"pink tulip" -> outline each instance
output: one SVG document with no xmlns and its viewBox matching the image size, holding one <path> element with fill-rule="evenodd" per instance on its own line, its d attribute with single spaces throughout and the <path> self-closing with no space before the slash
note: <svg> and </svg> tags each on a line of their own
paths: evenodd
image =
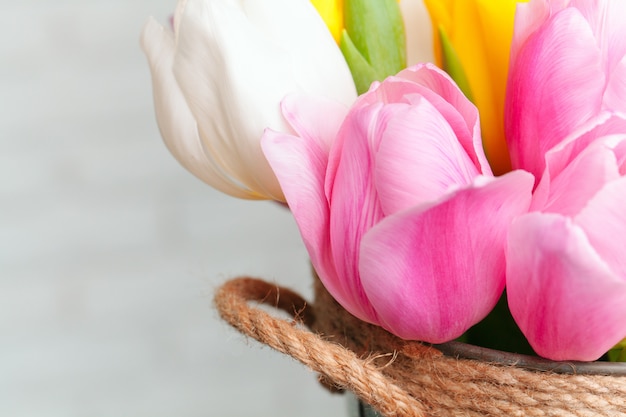
<svg viewBox="0 0 626 417">
<path fill-rule="evenodd" d="M 524 215 L 513 222 L 508 238 L 507 261 L 507 292 L 511 313 L 534 349 L 541 356 L 555 360 L 596 360 L 626 336 L 626 214 L 626 117 L 604 113 L 583 126 L 546 154 L 546 169 L 533 198 L 532 208 L 538 211 Z"/>
<path fill-rule="evenodd" d="M 540 179 L 545 163 L 543 157 L 546 152 L 583 124 L 605 110 L 626 111 L 626 27 L 623 22 L 626 15 L 626 2 L 618 0 L 533 0 L 531 2 L 518 4 L 511 53 L 505 110 L 505 129 L 513 166 L 528 170 Z"/>
<path fill-rule="evenodd" d="M 477 111 L 446 74 L 428 63 L 409 68 L 371 88 L 348 110 L 329 103 L 293 96 L 283 101 L 283 113 L 298 136 L 266 131 L 261 145 L 277 177 L 297 222 L 315 268 L 330 293 L 350 312 L 361 319 L 381 326 L 403 338 L 438 343 L 456 338 L 486 315 L 495 305 L 504 287 L 505 257 L 504 243 L 511 220 L 528 209 L 534 179 L 527 172 L 517 171 L 498 178 L 493 177 L 481 146 Z"/>
</svg>

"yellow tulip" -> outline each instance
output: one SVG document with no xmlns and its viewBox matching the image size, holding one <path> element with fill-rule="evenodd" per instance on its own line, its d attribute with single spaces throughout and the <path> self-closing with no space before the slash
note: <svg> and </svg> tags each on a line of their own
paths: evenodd
<svg viewBox="0 0 626 417">
<path fill-rule="evenodd" d="M 437 64 L 443 67 L 443 58 L 441 42 L 442 37 L 446 37 L 455 52 L 467 78 L 473 101 L 480 111 L 482 135 L 486 154 L 496 175 L 504 173 L 512 169 L 505 140 L 503 123 L 504 101 L 508 70 L 510 46 L 513 33 L 513 27 L 516 4 L 521 1 L 511 0 L 424 0 L 431 17 L 434 31 L 435 57 Z"/>
<path fill-rule="evenodd" d="M 312 5 L 313 4 L 331 32 L 337 43 L 339 42 L 344 26 L 343 7 L 344 9 L 344 0 L 311 0 Z"/>
</svg>

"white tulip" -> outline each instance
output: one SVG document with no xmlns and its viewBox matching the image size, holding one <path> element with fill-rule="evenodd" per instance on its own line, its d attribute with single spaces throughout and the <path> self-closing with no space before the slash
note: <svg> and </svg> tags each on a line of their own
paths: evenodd
<svg viewBox="0 0 626 417">
<path fill-rule="evenodd" d="M 355 87 L 345 60 L 323 21 L 308 0 L 179 0 L 174 18 L 174 31 L 162 26 L 151 17 L 145 25 L 140 42 L 150 64 L 157 121 L 165 143 L 177 160 L 195 175 L 216 189 L 239 198 L 284 200 L 283 193 L 261 150 L 260 139 L 266 128 L 286 132 L 292 131 L 280 113 L 280 101 L 289 93 L 310 93 L 349 105 L 356 99 Z"/>
<path fill-rule="evenodd" d="M 424 0 L 400 0 L 400 5 L 404 21 L 407 53 L 407 66 L 412 66 L 419 63 L 434 62 L 433 37 L 433 30 L 430 17 L 423 1 Z"/>
</svg>

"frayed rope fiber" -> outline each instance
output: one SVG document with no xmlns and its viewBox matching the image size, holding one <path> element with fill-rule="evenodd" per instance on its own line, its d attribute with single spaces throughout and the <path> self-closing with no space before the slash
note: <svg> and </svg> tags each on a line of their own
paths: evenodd
<svg viewBox="0 0 626 417">
<path fill-rule="evenodd" d="M 215 304 L 222 318 L 242 333 L 298 360 L 317 373 L 324 384 L 335 389 L 351 391 L 386 417 L 503 416 L 626 416 L 626 376 L 566 374 L 533 371 L 510 365 L 504 365 L 447 356 L 434 347 L 422 343 L 402 340 L 379 328 L 356 319 L 335 302 L 316 278 L 315 283 L 315 303 L 311 305 L 293 291 L 253 278 L 243 277 L 226 282 L 215 294 Z M 267 304 L 293 315 L 293 321 L 279 318 L 256 306 L 252 302 Z"/>
</svg>

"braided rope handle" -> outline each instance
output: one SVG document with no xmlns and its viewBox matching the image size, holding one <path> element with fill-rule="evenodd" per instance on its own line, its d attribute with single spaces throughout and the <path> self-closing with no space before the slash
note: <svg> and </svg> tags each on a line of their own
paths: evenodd
<svg viewBox="0 0 626 417">
<path fill-rule="evenodd" d="M 221 317 L 240 332 L 296 359 L 339 387 L 353 392 L 360 398 L 388 417 L 425 417 L 426 413 L 423 405 L 384 375 L 372 362 L 358 357 L 355 353 L 338 344 L 325 340 L 322 336 L 305 329 L 301 324 L 311 326 L 315 319 L 313 308 L 298 294 L 290 290 L 261 280 L 248 277 L 242 277 L 227 282 L 216 291 L 214 302 Z M 276 318 L 262 309 L 251 306 L 251 301 L 263 303 L 285 311 L 294 317 L 293 321 Z"/>
</svg>

